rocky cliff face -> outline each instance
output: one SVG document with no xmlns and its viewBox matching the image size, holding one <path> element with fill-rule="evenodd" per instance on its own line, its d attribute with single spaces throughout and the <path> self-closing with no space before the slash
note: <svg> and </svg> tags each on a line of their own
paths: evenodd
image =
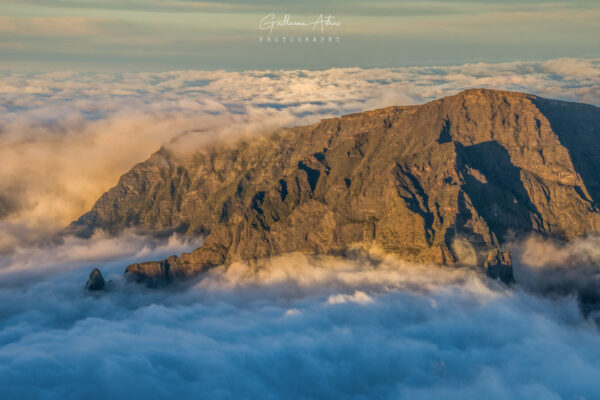
<svg viewBox="0 0 600 400">
<path fill-rule="evenodd" d="M 239 259 L 252 260 L 290 252 L 314 254 L 342 253 L 355 246 L 379 248 L 410 261 L 448 264 L 467 263 L 483 266 L 489 256 L 513 238 L 532 233 L 564 240 L 599 231 L 600 169 L 600 109 L 594 106 L 548 100 L 525 94 L 475 89 L 418 106 L 394 107 L 324 120 L 314 125 L 283 130 L 264 137 L 204 149 L 183 160 L 163 148 L 122 176 L 117 186 L 105 193 L 90 210 L 68 228 L 71 232 L 86 236 L 99 227 L 115 234 L 128 226 L 155 233 L 176 231 L 207 236 L 202 245 L 191 253 L 161 261 L 130 265 L 126 272 L 136 278 L 164 281 L 196 274 L 209 267 Z"/>
</svg>

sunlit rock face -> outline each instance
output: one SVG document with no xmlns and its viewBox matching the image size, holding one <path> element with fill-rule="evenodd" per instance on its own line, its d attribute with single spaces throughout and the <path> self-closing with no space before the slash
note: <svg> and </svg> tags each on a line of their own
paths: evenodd
<svg viewBox="0 0 600 400">
<path fill-rule="evenodd" d="M 483 265 L 493 252 L 501 250 L 515 238 L 533 233 L 549 238 L 572 239 L 600 230 L 600 216 L 597 205 L 600 195 L 600 177 L 595 172 L 600 166 L 600 110 L 594 106 L 549 100 L 521 93 L 474 89 L 418 106 L 393 107 L 324 120 L 313 125 L 282 130 L 261 136 L 185 149 L 163 148 L 122 176 L 117 185 L 101 196 L 91 210 L 69 226 L 69 231 L 85 237 L 99 228 L 115 234 L 132 227 L 146 232 L 163 233 L 177 231 L 192 235 L 206 235 L 203 244 L 194 251 L 158 262 L 132 264 L 126 271 L 139 280 L 168 281 L 194 275 L 210 267 L 238 260 L 253 260 L 293 252 L 309 254 L 340 254 L 355 248 L 377 249 L 412 262 Z"/>
</svg>

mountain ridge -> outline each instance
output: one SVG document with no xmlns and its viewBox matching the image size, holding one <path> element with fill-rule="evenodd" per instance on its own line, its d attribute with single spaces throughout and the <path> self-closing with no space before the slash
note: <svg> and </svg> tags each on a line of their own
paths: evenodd
<svg viewBox="0 0 600 400">
<path fill-rule="evenodd" d="M 127 274 L 139 280 L 163 282 L 195 275 L 213 266 L 238 260 L 254 260 L 290 252 L 313 254 L 339 254 L 356 247 L 367 248 L 376 247 L 410 261 L 483 266 L 492 253 L 500 251 L 510 240 L 532 233 L 564 241 L 600 230 L 600 179 L 595 172 L 600 166 L 600 110 L 596 106 L 545 99 L 524 93 L 481 89 L 471 89 L 421 105 L 389 107 L 327 119 L 311 125 L 279 130 L 271 134 L 203 150 L 182 161 L 164 147 L 122 176 L 117 185 L 102 195 L 90 211 L 71 224 L 67 231 L 85 237 L 98 228 L 114 234 L 131 227 L 150 232 L 182 232 L 206 237 L 197 250 L 157 262 L 134 264 L 126 268 Z"/>
</svg>

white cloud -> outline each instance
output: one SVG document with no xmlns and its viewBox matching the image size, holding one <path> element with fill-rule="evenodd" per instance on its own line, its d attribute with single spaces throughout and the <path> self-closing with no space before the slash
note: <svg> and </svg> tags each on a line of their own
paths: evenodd
<svg viewBox="0 0 600 400">
<path fill-rule="evenodd" d="M 335 294 L 330 296 L 327 300 L 327 304 L 342 304 L 347 303 L 366 304 L 373 303 L 373 299 L 365 293 L 361 291 L 355 291 L 352 295 L 344 294 Z"/>
<path fill-rule="evenodd" d="M 518 288 L 505 289 L 471 270 L 409 264 L 387 257 L 374 264 L 365 260 L 291 255 L 277 258 L 258 269 L 240 263 L 216 268 L 194 285 L 152 290 L 123 281 L 121 265 L 141 255 L 136 239 L 122 237 L 122 247 L 101 236 L 89 241 L 90 255 L 78 251 L 81 242 L 64 243 L 62 250 L 37 248 L 35 257 L 25 252 L 11 255 L 12 263 L 28 263 L 34 258 L 42 269 L 63 263 L 68 267 L 31 279 L 28 271 L 11 272 L 12 285 L 0 285 L 0 398 L 94 399 L 109 398 L 351 398 L 471 399 L 540 398 L 594 398 L 600 376 L 600 339 L 597 328 L 581 317 L 574 296 L 541 297 Z M 92 267 L 99 266 L 111 283 L 109 292 L 99 295 L 86 294 L 82 287 Z M 179 251 L 174 241 L 171 247 L 152 252 Z"/>
</svg>

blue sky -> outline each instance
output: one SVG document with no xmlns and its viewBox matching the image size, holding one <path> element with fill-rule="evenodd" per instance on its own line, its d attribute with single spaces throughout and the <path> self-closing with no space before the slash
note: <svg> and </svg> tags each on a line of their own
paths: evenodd
<svg viewBox="0 0 600 400">
<path fill-rule="evenodd" d="M 122 0 L 54 0 L 3 0 L 0 6 L 0 69 L 116 71 L 161 71 L 177 69 L 224 69 L 228 70 L 351 67 L 375 67 L 425 65 L 456 65 L 465 63 L 540 60 L 563 57 L 600 57 L 600 3 L 590 0 L 561 1 L 535 0 L 492 2 L 488 1 L 393 1 L 381 0 L 372 2 L 308 0 L 301 2 L 262 0 L 256 1 Z M 341 41 L 330 43 L 260 43 L 259 20 L 269 13 L 274 13 L 277 20 L 290 13 L 292 21 L 313 22 L 321 14 L 334 16 L 341 26 L 325 29 L 325 36 L 339 37 Z M 285 27 L 274 30 L 273 36 L 313 36 L 314 30 Z"/>
</svg>

